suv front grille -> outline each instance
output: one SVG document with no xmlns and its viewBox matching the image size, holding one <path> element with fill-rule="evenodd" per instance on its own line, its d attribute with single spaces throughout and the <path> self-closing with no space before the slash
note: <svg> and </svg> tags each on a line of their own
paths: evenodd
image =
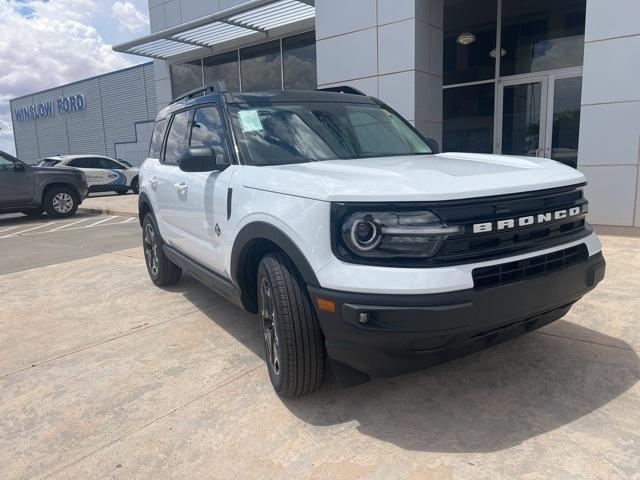
<svg viewBox="0 0 640 480">
<path fill-rule="evenodd" d="M 371 203 L 333 203 L 332 208 L 332 249 L 339 259 L 352 263 L 407 268 L 441 267 L 479 262 L 547 249 L 584 238 L 593 231 L 586 221 L 588 204 L 583 195 L 584 183 L 566 187 L 487 197 L 431 202 Z M 368 211 L 403 212 L 430 211 L 439 217 L 447 226 L 462 226 L 462 232 L 447 237 L 431 257 L 360 258 L 350 253 L 340 242 L 338 228 L 352 211 Z M 491 229 L 474 231 L 474 225 L 491 224 Z M 519 219 L 534 217 L 532 222 L 520 225 Z M 512 226 L 502 227 L 505 222 L 514 222 Z M 555 217 L 560 212 L 575 212 Z"/>
<path fill-rule="evenodd" d="M 431 209 L 449 225 L 462 225 L 465 229 L 465 233 L 447 238 L 433 258 L 435 264 L 440 265 L 468 263 L 538 250 L 569 242 L 584 237 L 592 231 L 586 222 L 587 203 L 583 196 L 582 185 L 563 188 L 518 194 L 468 200 L 466 204 L 454 205 L 445 205 Z M 501 230 L 494 229 L 486 233 L 473 233 L 473 225 L 486 222 L 495 225 L 501 220 L 532 216 L 572 208 L 578 208 L 581 214 L 547 222 Z"/>
<path fill-rule="evenodd" d="M 502 285 L 565 268 L 566 267 L 586 261 L 588 258 L 588 249 L 583 243 L 582 245 L 572 247 L 547 254 L 516 261 L 485 267 L 473 269 L 472 274 L 475 288 L 484 288 Z"/>
</svg>

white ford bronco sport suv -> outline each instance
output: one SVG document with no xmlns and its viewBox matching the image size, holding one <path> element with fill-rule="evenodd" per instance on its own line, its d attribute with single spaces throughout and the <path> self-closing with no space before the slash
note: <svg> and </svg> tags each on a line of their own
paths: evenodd
<svg viewBox="0 0 640 480">
<path fill-rule="evenodd" d="M 320 386 L 327 359 L 341 385 L 355 385 L 375 376 L 390 376 L 438 363 L 503 341 L 558 320 L 604 277 L 605 265 L 599 240 L 586 221 L 585 178 L 579 171 L 548 159 L 460 153 L 436 154 L 434 142 L 426 139 L 398 114 L 378 100 L 342 86 L 331 91 L 293 91 L 250 93 L 215 92 L 208 87 L 202 96 L 187 95 L 161 111 L 156 119 L 149 156 L 140 169 L 139 217 L 142 225 L 145 259 L 152 282 L 160 286 L 175 284 L 183 270 L 250 312 L 258 314 L 270 379 L 278 395 L 292 397 L 312 392 Z"/>
</svg>

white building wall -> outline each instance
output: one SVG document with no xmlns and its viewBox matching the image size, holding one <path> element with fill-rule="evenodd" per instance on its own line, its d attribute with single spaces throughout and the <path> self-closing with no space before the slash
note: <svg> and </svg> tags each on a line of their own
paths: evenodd
<svg viewBox="0 0 640 480">
<path fill-rule="evenodd" d="M 585 173 L 589 180 L 588 192 L 591 209 L 590 219 L 592 223 L 622 227 L 633 227 L 627 230 L 637 232 L 640 225 L 640 81 L 640 0 L 587 0 L 584 69 L 579 154 L 579 169 Z"/>
<path fill-rule="evenodd" d="M 317 71 L 319 87 L 350 85 L 383 100 L 414 124 L 422 133 L 441 142 L 442 136 L 442 44 L 443 0 L 316 0 Z"/>
</svg>

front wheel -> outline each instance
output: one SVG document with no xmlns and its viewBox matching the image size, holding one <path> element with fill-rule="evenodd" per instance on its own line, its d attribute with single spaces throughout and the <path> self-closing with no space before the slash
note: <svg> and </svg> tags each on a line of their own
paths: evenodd
<svg viewBox="0 0 640 480">
<path fill-rule="evenodd" d="M 163 241 L 158 231 L 155 220 L 152 214 L 148 212 L 143 221 L 143 246 L 145 261 L 149 275 L 154 284 L 158 286 L 167 286 L 172 285 L 178 282 L 181 276 L 181 269 L 170 261 L 166 256 L 163 250 Z"/>
<path fill-rule="evenodd" d="M 72 216 L 76 211 L 79 205 L 78 196 L 72 189 L 65 187 L 52 187 L 45 193 L 43 207 L 49 217 L 54 218 L 66 218 Z"/>
<path fill-rule="evenodd" d="M 259 320 L 263 335 L 266 361 L 272 385 L 278 395 L 289 398 L 305 395 L 318 389 L 322 381 L 326 357 L 323 336 L 304 283 L 290 259 L 280 251 L 264 256 L 259 265 L 257 279 Z"/>
</svg>

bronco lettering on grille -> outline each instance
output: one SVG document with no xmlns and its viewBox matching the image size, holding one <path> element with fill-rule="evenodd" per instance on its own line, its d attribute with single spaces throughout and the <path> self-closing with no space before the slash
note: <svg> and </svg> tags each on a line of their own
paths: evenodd
<svg viewBox="0 0 640 480">
<path fill-rule="evenodd" d="M 473 225 L 473 233 L 487 233 L 495 230 L 499 231 L 503 230 L 507 230 L 520 227 L 524 227 L 556 221 L 576 216 L 582 213 L 581 207 L 577 206 L 569 209 L 565 209 L 533 215 L 525 216 L 516 218 L 504 219 L 493 222 L 478 223 Z"/>
</svg>

